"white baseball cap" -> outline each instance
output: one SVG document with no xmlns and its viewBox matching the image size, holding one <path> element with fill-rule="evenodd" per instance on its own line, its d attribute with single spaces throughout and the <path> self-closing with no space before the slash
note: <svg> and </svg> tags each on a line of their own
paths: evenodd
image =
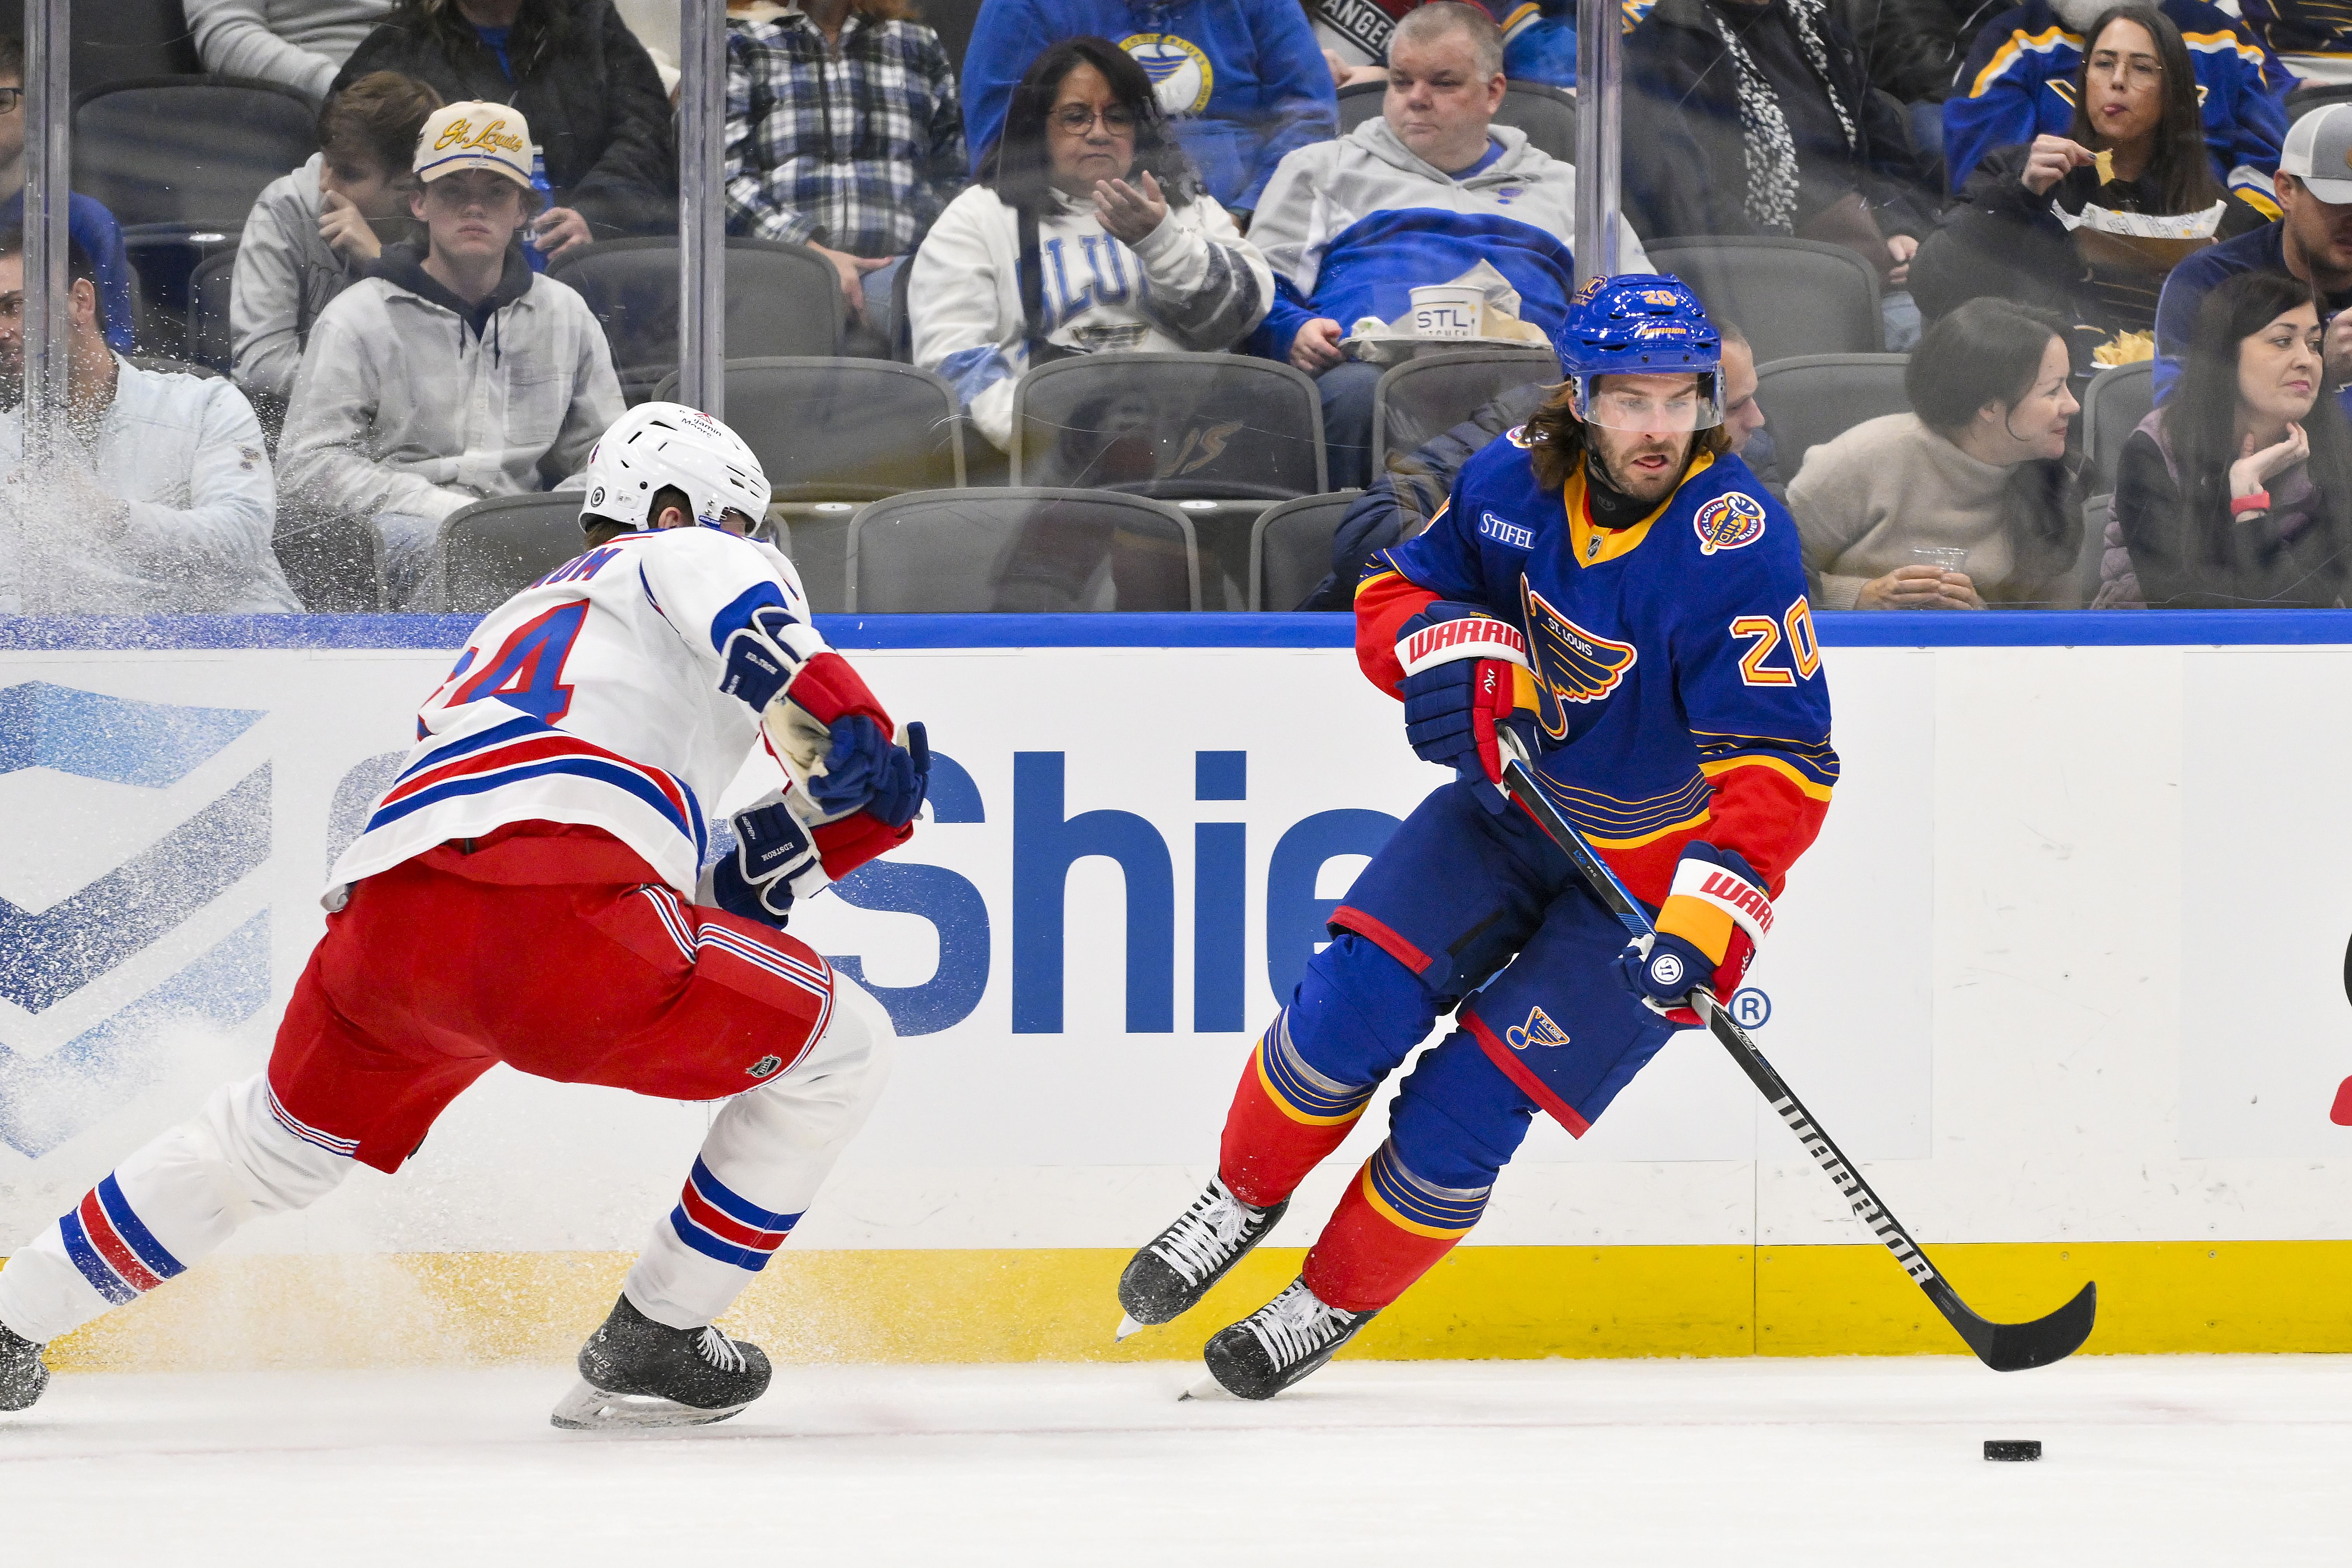
<svg viewBox="0 0 2352 1568">
<path fill-rule="evenodd" d="M 2352 103 L 2338 102 L 2318 107 L 2302 115 L 2292 125 L 2284 140 L 2278 170 L 2298 177 L 2318 201 L 2331 205 L 2352 204 Z"/>
<path fill-rule="evenodd" d="M 526 119 L 510 106 L 484 101 L 463 101 L 446 105 L 427 119 L 420 134 L 414 159 L 414 173 L 425 183 L 460 170 L 477 168 L 496 171 L 529 190 L 531 186 L 531 140 Z"/>
</svg>

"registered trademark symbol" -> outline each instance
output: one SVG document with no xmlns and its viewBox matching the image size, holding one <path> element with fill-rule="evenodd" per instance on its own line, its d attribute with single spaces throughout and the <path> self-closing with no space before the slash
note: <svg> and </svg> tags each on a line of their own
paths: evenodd
<svg viewBox="0 0 2352 1568">
<path fill-rule="evenodd" d="M 1770 999 L 1767 994 L 1757 988 L 1743 988 L 1733 995 L 1728 1009 L 1733 1019 L 1744 1029 L 1756 1029 L 1768 1023 L 1772 1010 Z"/>
</svg>

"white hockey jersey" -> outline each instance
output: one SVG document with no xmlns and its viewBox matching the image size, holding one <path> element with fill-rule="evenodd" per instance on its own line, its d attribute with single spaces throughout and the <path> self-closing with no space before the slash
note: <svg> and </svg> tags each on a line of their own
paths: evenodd
<svg viewBox="0 0 2352 1568">
<path fill-rule="evenodd" d="M 325 905 L 340 910 L 351 885 L 451 839 L 483 836 L 506 824 L 534 819 L 597 826 L 626 844 L 679 894 L 691 900 L 709 839 L 705 811 L 740 771 L 761 735 L 760 718 L 743 700 L 719 691 L 725 643 L 761 606 L 777 605 L 806 623 L 810 607 L 791 563 L 771 547 L 704 526 L 624 534 L 573 559 L 483 618 L 452 671 L 419 710 L 417 746 L 331 873 Z"/>
</svg>

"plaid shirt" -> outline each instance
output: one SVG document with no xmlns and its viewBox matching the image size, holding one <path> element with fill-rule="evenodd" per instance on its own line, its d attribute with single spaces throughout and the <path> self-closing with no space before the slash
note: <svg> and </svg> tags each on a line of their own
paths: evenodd
<svg viewBox="0 0 2352 1568">
<path fill-rule="evenodd" d="M 728 40 L 727 201 L 729 232 L 794 243 L 815 243 L 859 256 L 879 258 L 908 253 L 966 181 L 967 163 L 959 100 L 952 68 L 935 32 L 917 23 L 871 20 L 853 9 L 845 19 L 836 51 L 807 16 L 795 8 L 765 20 L 730 19 Z"/>
</svg>

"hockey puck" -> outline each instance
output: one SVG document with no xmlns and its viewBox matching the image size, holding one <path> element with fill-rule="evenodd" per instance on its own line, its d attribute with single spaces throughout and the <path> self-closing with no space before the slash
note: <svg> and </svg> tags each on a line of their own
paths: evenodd
<svg viewBox="0 0 2352 1568">
<path fill-rule="evenodd" d="M 1983 1456 L 1986 1460 L 2009 1462 L 2037 1461 L 2042 1458 L 2042 1447 L 2039 1440 L 2023 1439 L 2020 1440 L 1986 1440 L 1983 1445 Z"/>
</svg>

